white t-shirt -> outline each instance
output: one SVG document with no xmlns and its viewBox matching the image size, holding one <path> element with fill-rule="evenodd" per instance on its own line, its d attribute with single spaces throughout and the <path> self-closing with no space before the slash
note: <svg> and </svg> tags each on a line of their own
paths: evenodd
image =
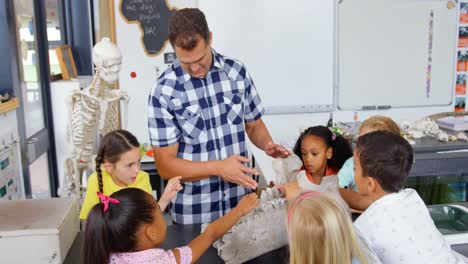
<svg viewBox="0 0 468 264">
<path fill-rule="evenodd" d="M 336 175 L 332 175 L 323 177 L 321 183 L 318 185 L 310 181 L 307 176 L 305 170 L 299 172 L 297 176 L 298 185 L 305 191 L 315 191 L 327 194 L 330 197 L 335 199 L 343 208 L 349 214 L 351 214 L 351 211 L 347 203 L 343 199 L 339 193 L 338 178 Z"/>
<path fill-rule="evenodd" d="M 386 195 L 373 203 L 354 223 L 355 227 L 367 238 L 373 250 L 384 264 L 403 263 L 447 264 L 458 263 L 468 263 L 468 259 L 452 250 L 442 235 L 437 229 L 429 213 L 425 204 L 415 190 L 411 189 L 404 189 L 399 192 Z"/>
</svg>

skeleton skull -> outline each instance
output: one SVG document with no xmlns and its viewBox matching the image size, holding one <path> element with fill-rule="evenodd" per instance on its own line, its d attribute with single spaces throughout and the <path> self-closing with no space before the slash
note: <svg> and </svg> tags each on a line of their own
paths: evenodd
<svg viewBox="0 0 468 264">
<path fill-rule="evenodd" d="M 96 67 L 97 72 L 99 72 L 101 78 L 108 83 L 112 84 L 118 79 L 122 61 L 121 53 L 119 49 L 115 44 L 111 42 L 109 38 L 104 38 L 98 43 L 97 43 L 93 49 L 93 60 Z"/>
</svg>

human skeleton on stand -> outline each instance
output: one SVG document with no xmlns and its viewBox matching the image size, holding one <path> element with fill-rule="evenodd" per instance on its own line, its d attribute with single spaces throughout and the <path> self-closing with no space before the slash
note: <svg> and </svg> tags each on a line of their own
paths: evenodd
<svg viewBox="0 0 468 264">
<path fill-rule="evenodd" d="M 95 147 L 97 139 L 97 135 L 103 136 L 109 132 L 118 129 L 119 102 L 123 100 L 123 127 L 126 127 L 127 123 L 126 115 L 128 103 L 128 95 L 122 91 L 111 89 L 110 85 L 114 83 L 118 78 L 122 60 L 121 52 L 118 47 L 107 38 L 103 38 L 100 42 L 95 45 L 93 49 L 93 60 L 96 67 L 96 71 L 91 85 L 82 90 L 74 90 L 67 98 L 68 113 L 67 140 L 71 144 L 72 148 L 70 156 L 64 161 L 64 175 L 63 183 L 58 192 L 60 196 L 81 195 L 82 178 L 87 176 L 88 172 L 94 171 L 95 165 Z"/>
</svg>

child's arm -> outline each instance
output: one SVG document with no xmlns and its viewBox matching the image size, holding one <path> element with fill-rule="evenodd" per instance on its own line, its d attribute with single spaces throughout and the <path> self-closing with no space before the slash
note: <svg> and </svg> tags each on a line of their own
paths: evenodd
<svg viewBox="0 0 468 264">
<path fill-rule="evenodd" d="M 372 203 L 373 202 L 369 197 L 360 195 L 356 192 L 352 191 L 353 190 L 339 188 L 339 191 L 341 196 L 345 202 L 349 205 L 351 209 L 355 209 L 361 211 L 365 211 Z"/>
<path fill-rule="evenodd" d="M 158 202 L 159 205 L 162 212 L 165 210 L 167 206 L 175 195 L 176 195 L 178 191 L 182 190 L 182 187 L 180 183 L 182 176 L 172 177 L 168 182 L 168 183 L 165 188 L 164 192 L 161 196 Z"/>
<path fill-rule="evenodd" d="M 240 218 L 248 213 L 258 205 L 259 201 L 257 196 L 254 192 L 243 197 L 235 208 L 233 209 L 224 216 L 216 220 L 210 224 L 208 226 L 204 232 L 198 236 L 188 244 L 192 251 L 192 263 L 195 263 L 212 244 L 228 231 L 237 223 Z M 179 254 L 178 249 L 177 251 L 173 250 L 177 258 Z"/>
</svg>

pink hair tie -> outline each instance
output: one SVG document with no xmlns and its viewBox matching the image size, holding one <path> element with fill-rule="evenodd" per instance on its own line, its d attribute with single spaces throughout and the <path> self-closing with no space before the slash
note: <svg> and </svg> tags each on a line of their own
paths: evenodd
<svg viewBox="0 0 468 264">
<path fill-rule="evenodd" d="M 294 208 L 296 207 L 299 202 L 308 197 L 315 194 L 319 194 L 321 192 L 311 191 L 303 194 L 296 199 L 290 208 L 288 214 L 288 226 L 289 226 Z"/>
<path fill-rule="evenodd" d="M 114 198 L 108 197 L 110 196 L 105 195 L 100 192 L 97 192 L 97 196 L 99 197 L 101 201 L 104 205 L 104 207 L 103 211 L 106 212 L 109 206 L 109 203 L 119 204 L 120 202 L 120 201 Z"/>
</svg>

